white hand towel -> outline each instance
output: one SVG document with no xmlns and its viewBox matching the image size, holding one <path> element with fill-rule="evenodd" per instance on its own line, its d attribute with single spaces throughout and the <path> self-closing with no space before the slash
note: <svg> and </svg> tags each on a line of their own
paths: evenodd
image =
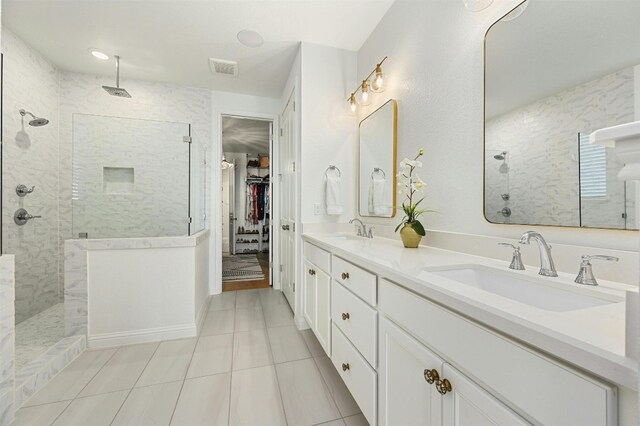
<svg viewBox="0 0 640 426">
<path fill-rule="evenodd" d="M 342 204 L 341 182 L 341 178 L 337 176 L 328 176 L 326 180 L 326 210 L 328 215 L 339 215 L 343 214 L 344 208 Z"/>
<path fill-rule="evenodd" d="M 369 214 L 376 215 L 389 215 L 389 209 L 385 202 L 385 188 L 386 180 L 383 176 L 373 175 L 370 181 L 368 206 Z"/>
</svg>

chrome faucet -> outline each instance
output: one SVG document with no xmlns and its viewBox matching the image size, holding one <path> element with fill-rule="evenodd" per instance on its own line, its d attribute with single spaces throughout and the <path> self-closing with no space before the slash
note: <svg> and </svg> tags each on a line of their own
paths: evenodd
<svg viewBox="0 0 640 426">
<path fill-rule="evenodd" d="M 534 239 L 538 244 L 540 256 L 540 269 L 539 274 L 545 276 L 552 277 L 556 277 L 558 276 L 551 253 L 551 247 L 538 232 L 532 231 L 528 231 L 523 234 L 519 241 L 520 244 L 530 244 L 530 240 Z"/>
<path fill-rule="evenodd" d="M 357 230 L 357 236 L 363 237 L 367 237 L 366 225 L 359 219 L 358 218 L 354 218 L 349 221 L 350 224 L 354 224 L 352 223 L 357 222 L 359 223 Z"/>
</svg>

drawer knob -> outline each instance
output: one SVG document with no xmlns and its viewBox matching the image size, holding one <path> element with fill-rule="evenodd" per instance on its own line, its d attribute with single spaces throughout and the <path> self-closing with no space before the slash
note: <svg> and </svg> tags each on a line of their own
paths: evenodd
<svg viewBox="0 0 640 426">
<path fill-rule="evenodd" d="M 342 363 L 342 370 L 346 372 L 346 371 L 350 369 L 350 367 L 349 363 Z"/>
<path fill-rule="evenodd" d="M 308 272 L 309 275 L 314 275 L 312 273 L 312 269 L 309 269 Z"/>
<path fill-rule="evenodd" d="M 434 369 L 428 370 L 430 369 L 425 369 L 423 374 L 426 381 L 430 384 L 437 383 L 440 381 L 438 372 Z"/>
<path fill-rule="evenodd" d="M 342 279 L 344 280 L 349 279 L 349 273 L 347 272 L 343 272 L 341 275 Z"/>
<path fill-rule="evenodd" d="M 311 274 L 312 276 L 316 274 L 316 271 L 313 269 L 311 269 Z"/>
<path fill-rule="evenodd" d="M 350 319 L 350 317 L 349 313 L 342 313 L 342 319 L 346 321 L 346 320 Z"/>
<path fill-rule="evenodd" d="M 441 382 L 439 379 L 436 383 L 436 388 L 440 394 L 444 395 L 452 391 L 452 386 L 449 380 L 444 378 Z"/>
</svg>

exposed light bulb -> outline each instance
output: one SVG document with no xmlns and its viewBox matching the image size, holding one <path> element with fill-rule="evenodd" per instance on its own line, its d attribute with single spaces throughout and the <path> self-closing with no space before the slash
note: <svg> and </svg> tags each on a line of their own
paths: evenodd
<svg viewBox="0 0 640 426">
<path fill-rule="evenodd" d="M 365 106 L 370 104 L 371 102 L 369 90 L 369 84 L 367 80 L 364 80 L 362 83 L 360 92 L 358 93 L 358 97 L 357 101 L 359 105 L 361 105 Z"/>
<path fill-rule="evenodd" d="M 385 86 L 386 77 L 382 71 L 381 65 L 380 64 L 376 66 L 375 73 L 371 80 L 370 86 L 372 91 L 376 93 L 379 93 L 384 91 L 386 87 Z"/>
<path fill-rule="evenodd" d="M 357 109 L 357 105 L 355 97 L 356 96 L 352 93 L 349 99 L 349 103 L 350 111 L 353 113 L 355 113 Z"/>
</svg>

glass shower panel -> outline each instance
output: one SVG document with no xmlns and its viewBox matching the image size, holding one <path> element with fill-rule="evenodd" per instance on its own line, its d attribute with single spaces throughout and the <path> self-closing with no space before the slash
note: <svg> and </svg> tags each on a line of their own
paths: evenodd
<svg viewBox="0 0 640 426">
<path fill-rule="evenodd" d="M 72 226 L 74 238 L 117 238 L 177 236 L 189 235 L 190 198 L 190 143 L 185 143 L 184 138 L 190 135 L 190 124 L 183 123 L 78 114 L 73 115 L 73 155 Z"/>
</svg>

